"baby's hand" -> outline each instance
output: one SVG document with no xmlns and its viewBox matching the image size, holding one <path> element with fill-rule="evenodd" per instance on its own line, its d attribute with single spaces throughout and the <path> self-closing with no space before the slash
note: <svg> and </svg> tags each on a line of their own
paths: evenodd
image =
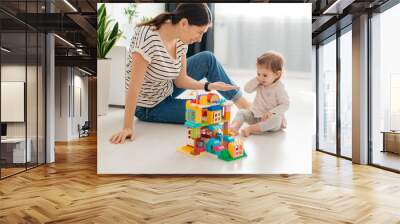
<svg viewBox="0 0 400 224">
<path fill-rule="evenodd" d="M 262 117 L 262 119 L 260 120 L 265 121 L 270 118 L 270 117 L 274 114 L 270 112 L 266 112 Z"/>
<path fill-rule="evenodd" d="M 262 83 L 262 80 L 258 77 L 260 76 L 256 76 L 256 80 L 257 80 L 259 85 L 263 84 Z"/>
</svg>

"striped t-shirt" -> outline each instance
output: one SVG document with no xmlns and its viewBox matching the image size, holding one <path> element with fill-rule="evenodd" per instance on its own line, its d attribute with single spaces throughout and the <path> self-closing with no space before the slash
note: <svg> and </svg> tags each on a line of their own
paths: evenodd
<svg viewBox="0 0 400 224">
<path fill-rule="evenodd" d="M 128 56 L 128 61 L 126 66 L 125 85 L 126 90 L 128 90 L 129 84 L 131 78 L 132 64 L 132 53 L 137 52 L 141 54 L 145 60 L 149 62 L 149 64 L 146 70 L 143 83 L 138 97 L 137 106 L 140 106 L 150 108 L 155 106 L 167 97 L 173 93 L 173 81 L 178 76 L 182 66 L 181 62 L 182 56 L 186 55 L 188 46 L 180 40 L 177 41 L 176 46 L 176 59 L 173 59 L 168 53 L 158 32 L 152 29 L 154 27 L 146 26 L 142 26 L 140 27 L 136 27 L 130 45 Z"/>
</svg>

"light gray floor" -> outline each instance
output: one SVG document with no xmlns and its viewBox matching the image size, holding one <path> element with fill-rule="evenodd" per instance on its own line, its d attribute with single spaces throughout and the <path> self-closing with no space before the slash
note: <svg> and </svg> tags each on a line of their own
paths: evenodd
<svg viewBox="0 0 400 224">
<path fill-rule="evenodd" d="M 191 157 L 176 150 L 186 144 L 186 128 L 182 125 L 162 124 L 142 122 L 135 119 L 135 124 L 137 136 L 135 141 L 120 145 L 113 145 L 108 142 L 109 137 L 123 126 L 123 109 L 110 108 L 108 115 L 98 117 L 98 174 L 105 174 L 282 174 L 309 174 L 312 170 L 312 134 L 314 130 L 314 104 L 315 96 L 312 91 L 311 80 L 290 78 L 284 80 L 291 102 L 290 109 L 287 114 L 288 128 L 284 131 L 265 135 L 251 136 L 244 140 L 244 144 L 248 157 L 237 161 L 225 162 L 208 155 L 202 155 L 198 157 Z M 232 76 L 239 86 L 243 86 L 248 77 L 237 75 Z M 244 94 L 251 101 L 255 95 Z M 233 108 L 233 115 L 237 110 Z"/>
</svg>

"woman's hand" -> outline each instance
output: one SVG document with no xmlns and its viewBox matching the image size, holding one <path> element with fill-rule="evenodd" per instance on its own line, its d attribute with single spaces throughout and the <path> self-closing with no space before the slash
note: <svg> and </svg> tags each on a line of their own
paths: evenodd
<svg viewBox="0 0 400 224">
<path fill-rule="evenodd" d="M 117 144 L 124 143 L 127 138 L 132 141 L 133 141 L 135 136 L 134 135 L 133 130 L 130 128 L 124 128 L 123 130 L 115 134 L 109 139 L 110 143 L 115 144 Z"/>
<path fill-rule="evenodd" d="M 210 83 L 208 87 L 211 90 L 216 90 L 227 91 L 236 89 L 240 89 L 238 88 L 240 87 L 232 85 L 224 83 L 225 82 L 212 82 L 214 83 Z"/>
</svg>

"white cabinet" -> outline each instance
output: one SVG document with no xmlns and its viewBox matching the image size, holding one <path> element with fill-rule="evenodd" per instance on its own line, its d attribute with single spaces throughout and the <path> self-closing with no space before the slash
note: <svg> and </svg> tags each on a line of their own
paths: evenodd
<svg viewBox="0 0 400 224">
<path fill-rule="evenodd" d="M 26 152 L 25 149 L 25 138 L 10 138 L 6 139 L 2 139 L 1 141 L 2 149 L 2 153 L 6 154 L 1 157 L 6 160 L 7 163 L 20 163 L 31 162 L 32 160 L 32 155 L 31 150 L 32 146 L 32 142 L 30 138 L 27 138 L 26 144 L 27 142 Z M 12 161 L 11 159 L 12 156 Z"/>
</svg>

